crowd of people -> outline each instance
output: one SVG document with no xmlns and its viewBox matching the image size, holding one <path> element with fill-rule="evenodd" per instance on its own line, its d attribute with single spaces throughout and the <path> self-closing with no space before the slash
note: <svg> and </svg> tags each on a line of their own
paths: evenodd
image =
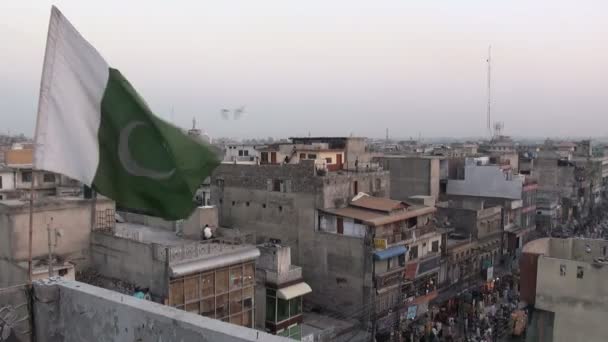
<svg viewBox="0 0 608 342">
<path fill-rule="evenodd" d="M 518 307 L 519 297 L 517 284 L 510 275 L 502 278 L 496 278 L 475 289 L 466 291 L 439 306 L 433 306 L 427 314 L 424 325 L 418 325 L 419 329 L 412 330 L 405 337 L 404 341 L 459 342 L 488 342 L 503 341 L 514 336 L 523 335 L 527 319 L 526 312 Z"/>
</svg>

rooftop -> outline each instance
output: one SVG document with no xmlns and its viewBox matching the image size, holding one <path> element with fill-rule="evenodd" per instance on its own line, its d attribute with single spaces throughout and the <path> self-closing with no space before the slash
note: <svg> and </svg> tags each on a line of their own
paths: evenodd
<svg viewBox="0 0 608 342">
<path fill-rule="evenodd" d="M 404 202 L 387 198 L 376 197 L 367 195 L 362 195 L 361 197 L 357 198 L 350 203 L 351 206 L 367 209 L 386 212 L 389 213 L 396 210 L 405 209 L 409 206 Z"/>
<path fill-rule="evenodd" d="M 62 207 L 69 207 L 89 204 L 91 200 L 78 196 L 47 196 L 34 199 L 34 207 L 38 209 Z M 3 200 L 0 200 L 0 213 L 4 212 L 26 210 L 29 208 L 29 200 L 13 199 L 7 199 Z M 111 202 L 111 200 L 98 194 L 96 201 L 99 203 L 102 202 Z"/>
<path fill-rule="evenodd" d="M 436 211 L 436 207 L 418 206 L 411 206 L 406 209 L 403 209 L 399 211 L 387 212 L 359 207 L 353 206 L 336 209 L 324 209 L 325 212 L 338 216 L 356 219 L 361 221 L 365 224 L 373 226 L 377 226 L 404 220 L 418 216 L 432 213 Z"/>
<path fill-rule="evenodd" d="M 252 244 L 241 244 L 239 239 L 232 239 L 216 238 L 202 241 L 182 237 L 170 230 L 133 223 L 120 223 L 116 222 L 114 237 L 134 240 L 146 244 L 155 244 L 155 257 L 160 260 L 167 260 L 166 252 L 168 256 L 171 271 L 173 276 L 178 276 L 204 270 L 221 267 L 257 258 L 260 254 L 259 250 Z"/>
</svg>

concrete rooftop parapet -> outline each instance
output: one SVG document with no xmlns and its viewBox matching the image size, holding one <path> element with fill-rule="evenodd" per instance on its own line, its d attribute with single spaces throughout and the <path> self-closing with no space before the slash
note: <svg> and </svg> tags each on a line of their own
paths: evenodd
<svg viewBox="0 0 608 342">
<path fill-rule="evenodd" d="M 249 341 L 288 342 L 290 339 L 273 335 L 190 313 L 167 306 L 78 282 L 55 279 L 34 282 L 34 300 L 35 334 L 38 342 L 114 341 L 197 341 L 242 342 Z"/>
</svg>

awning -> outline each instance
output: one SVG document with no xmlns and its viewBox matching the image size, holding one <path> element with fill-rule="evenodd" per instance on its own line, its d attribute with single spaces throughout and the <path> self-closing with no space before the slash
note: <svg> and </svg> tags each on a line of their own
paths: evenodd
<svg viewBox="0 0 608 342">
<path fill-rule="evenodd" d="M 293 298 L 301 296 L 312 292 L 311 286 L 304 282 L 303 282 L 283 288 L 279 289 L 276 293 L 277 297 L 285 300 L 289 300 Z"/>
<path fill-rule="evenodd" d="M 396 246 L 383 250 L 374 252 L 374 259 L 377 260 L 384 260 L 400 255 L 407 253 L 407 248 L 404 246 Z"/>
</svg>

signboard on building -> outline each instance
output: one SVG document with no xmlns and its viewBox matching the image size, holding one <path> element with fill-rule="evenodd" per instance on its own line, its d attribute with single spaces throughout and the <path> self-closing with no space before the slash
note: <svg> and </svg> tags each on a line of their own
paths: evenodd
<svg viewBox="0 0 608 342">
<path fill-rule="evenodd" d="M 486 276 L 486 281 L 489 281 L 493 279 L 493 266 L 491 266 L 487 268 L 486 273 L 487 271 Z"/>
<path fill-rule="evenodd" d="M 375 240 L 374 238 L 374 245 L 375 249 L 386 249 L 388 245 L 387 240 L 388 239 L 380 239 L 376 238 Z"/>
<path fill-rule="evenodd" d="M 407 312 L 407 319 L 411 319 L 412 320 L 416 318 L 417 309 L 417 305 L 411 305 L 413 306 L 409 306 Z"/>
<path fill-rule="evenodd" d="M 417 272 L 418 268 L 418 263 L 416 262 L 409 262 L 406 266 L 404 277 L 405 279 L 410 280 L 414 280 L 416 277 Z"/>
</svg>

